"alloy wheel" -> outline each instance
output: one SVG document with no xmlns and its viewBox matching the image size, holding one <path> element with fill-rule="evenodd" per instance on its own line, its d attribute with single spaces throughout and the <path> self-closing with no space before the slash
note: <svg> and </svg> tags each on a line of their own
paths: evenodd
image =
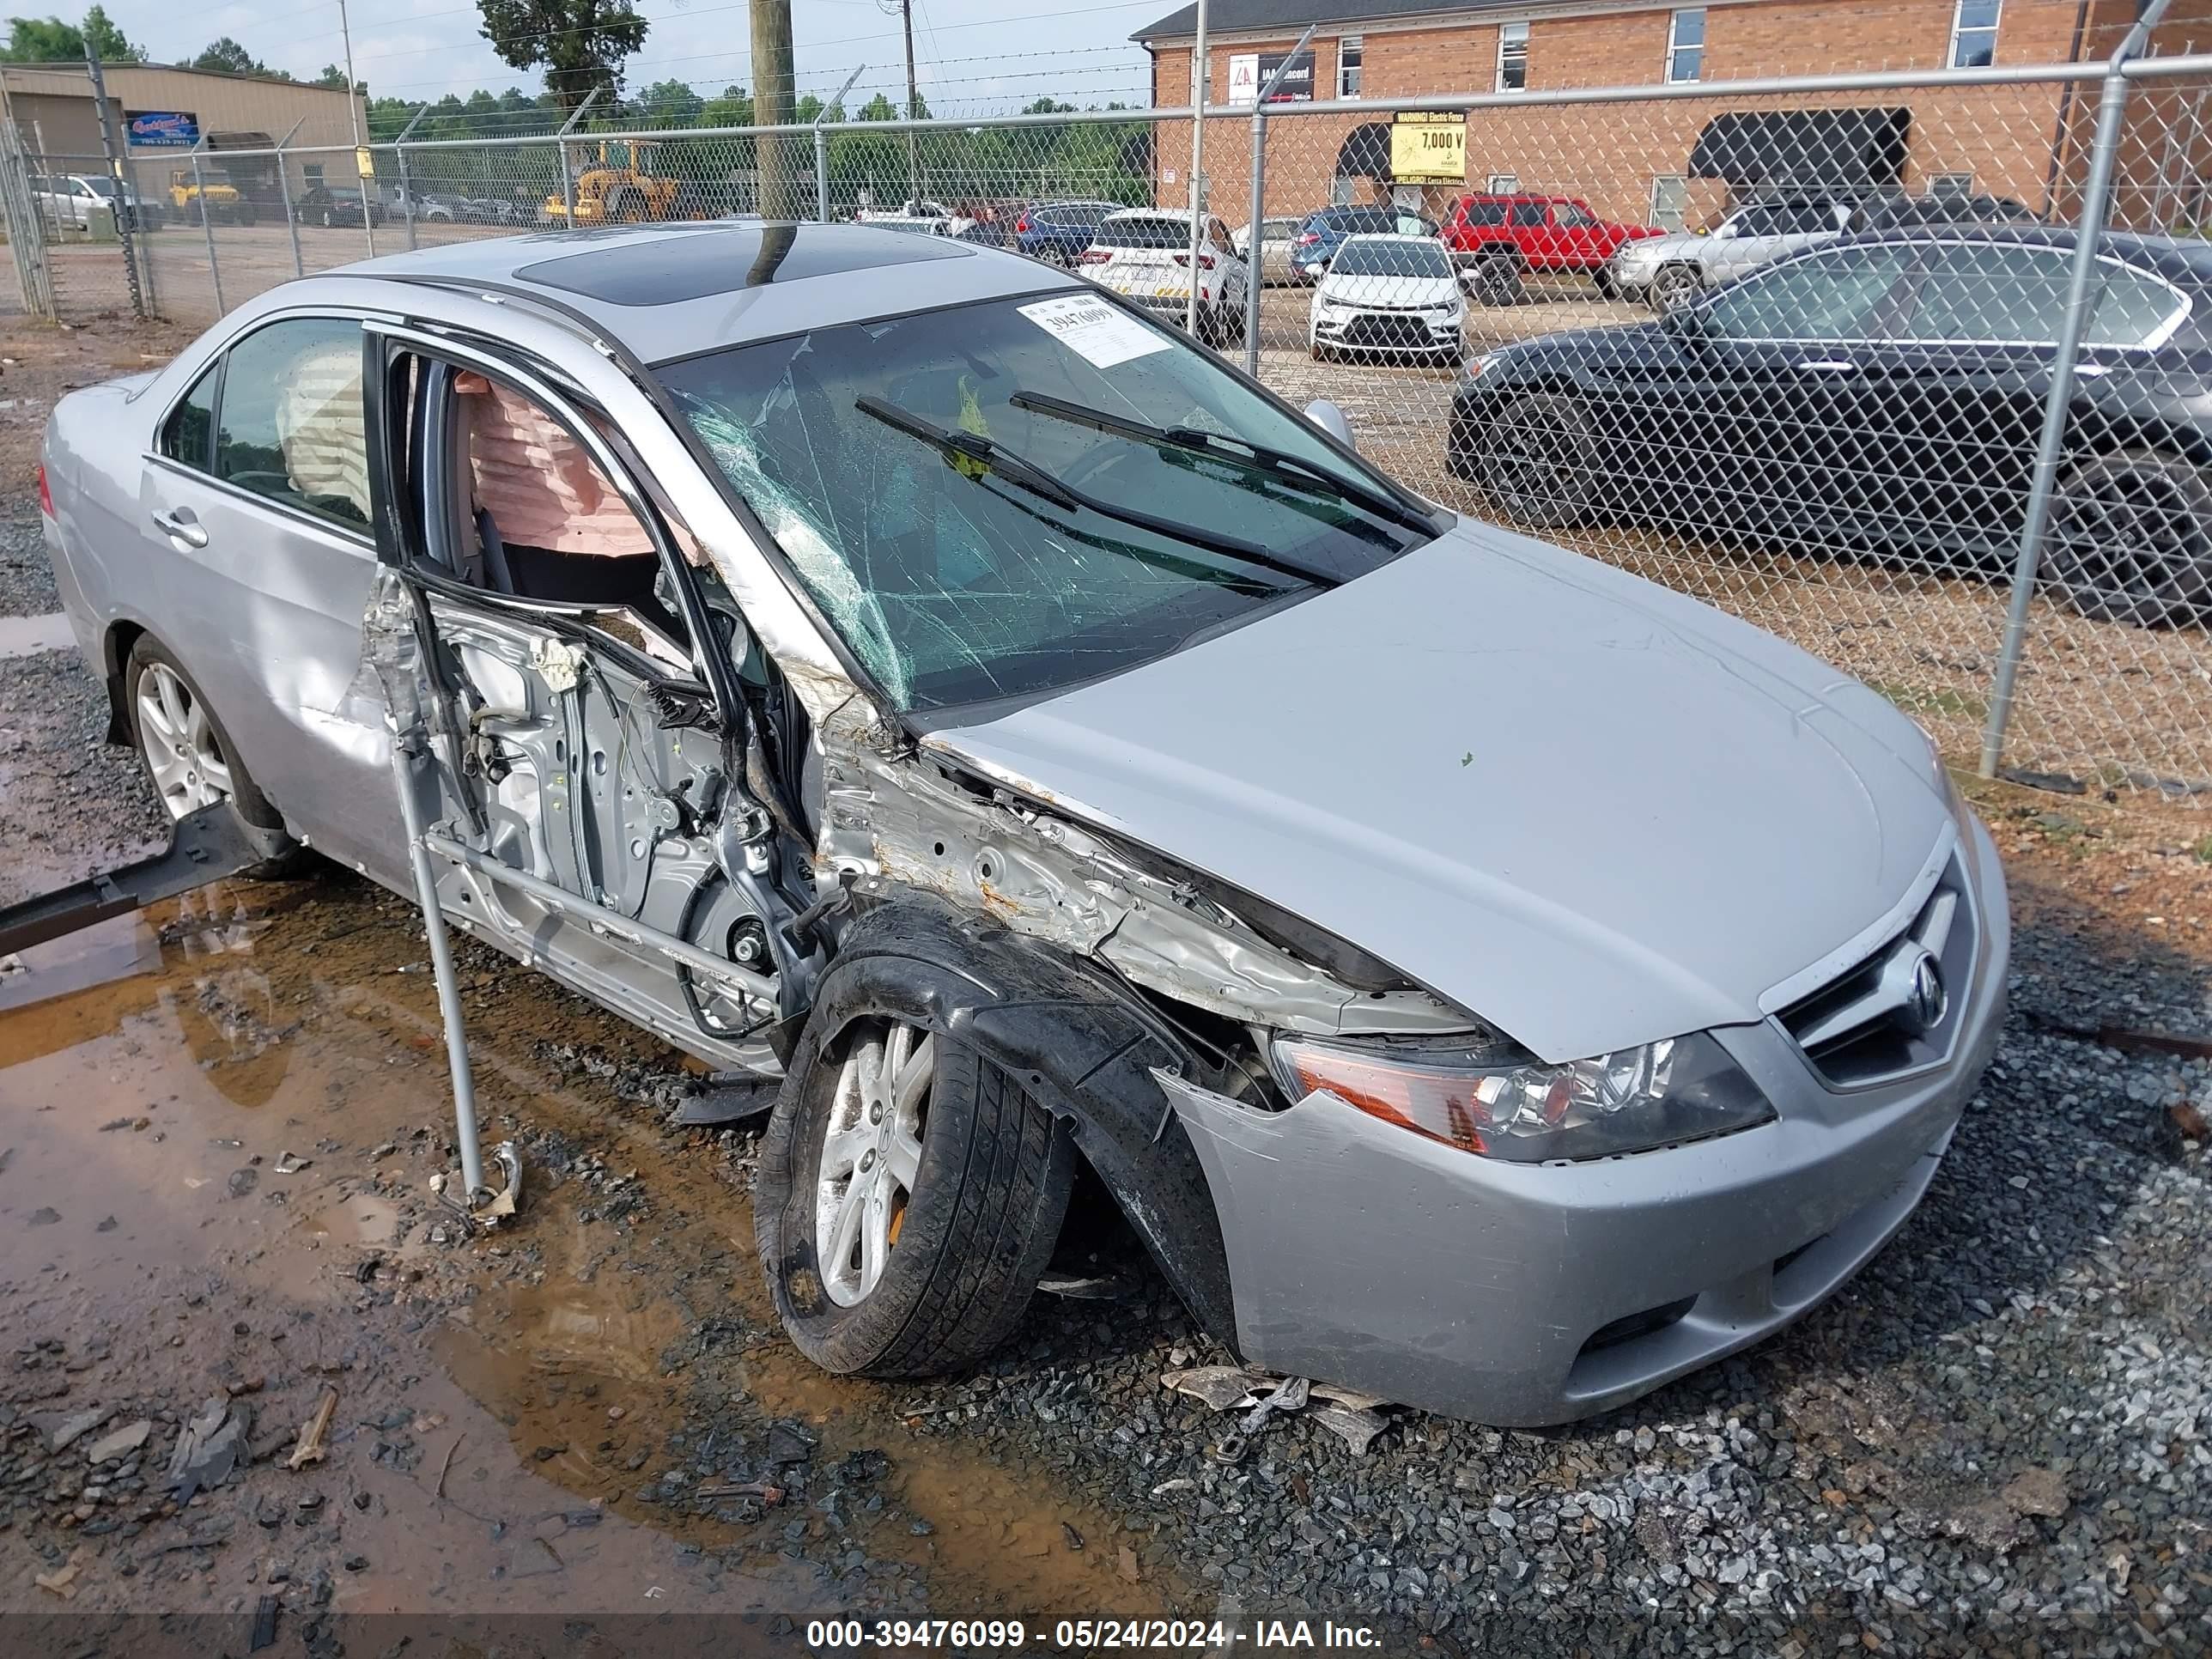
<svg viewBox="0 0 2212 1659">
<path fill-rule="evenodd" d="M 1668 266 L 1661 269 L 1651 280 L 1651 296 L 1656 307 L 1662 312 L 1671 312 L 1694 300 L 1702 290 L 1702 283 L 1694 272 L 1684 266 Z"/>
<path fill-rule="evenodd" d="M 918 1180 L 923 1133 L 934 1075 L 934 1039 L 929 1033 L 895 1021 L 884 1032 L 856 1041 L 842 1065 L 823 1136 L 816 1197 L 816 1243 L 823 1291 L 839 1306 L 854 1306 L 875 1290 L 901 1230 Z"/>
<path fill-rule="evenodd" d="M 137 700 L 140 739 L 147 765 L 167 810 L 173 819 L 233 796 L 234 786 L 229 766 L 204 708 L 176 672 L 161 662 L 149 662 L 140 675 Z"/>
</svg>

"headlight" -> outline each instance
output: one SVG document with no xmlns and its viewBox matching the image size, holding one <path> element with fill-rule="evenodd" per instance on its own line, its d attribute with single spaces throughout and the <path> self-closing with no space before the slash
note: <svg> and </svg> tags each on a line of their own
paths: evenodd
<svg viewBox="0 0 2212 1659">
<path fill-rule="evenodd" d="M 1285 1039 L 1272 1048 L 1279 1075 L 1296 1098 L 1324 1089 L 1361 1111 L 1449 1146 L 1492 1158 L 1524 1163 L 1587 1158 L 1645 1150 L 1752 1127 L 1775 1116 L 1766 1098 L 1711 1036 L 1700 1033 L 1555 1066 L 1532 1060 L 1500 1064 L 1497 1056 L 1462 1048 L 1455 1053 L 1425 1043 L 1364 1043 L 1355 1048 Z"/>
</svg>

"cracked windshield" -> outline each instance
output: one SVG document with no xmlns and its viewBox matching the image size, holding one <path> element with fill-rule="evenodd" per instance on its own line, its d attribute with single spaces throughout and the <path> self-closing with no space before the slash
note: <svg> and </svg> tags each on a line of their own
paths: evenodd
<svg viewBox="0 0 2212 1659">
<path fill-rule="evenodd" d="M 758 516 L 861 664 L 901 707 L 916 710 L 1037 693 L 1113 672 L 1171 652 L 1198 635 L 1361 575 L 1433 533 L 1417 507 L 1197 349 L 1100 300 L 1084 295 L 1000 301 L 809 333 L 692 358 L 659 371 L 730 484 Z"/>
</svg>

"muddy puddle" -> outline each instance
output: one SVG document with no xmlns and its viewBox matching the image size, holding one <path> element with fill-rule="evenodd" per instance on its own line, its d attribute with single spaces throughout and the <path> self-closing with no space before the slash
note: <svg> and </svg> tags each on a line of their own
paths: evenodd
<svg viewBox="0 0 2212 1659">
<path fill-rule="evenodd" d="M 303 1621 L 343 1613 L 715 1611 L 759 1615 L 1161 1613 L 1188 1599 L 1079 1494 L 896 1414 L 883 1390 L 818 1374 L 782 1341 L 753 1264 L 742 1161 L 711 1135 L 673 1136 L 660 1111 L 626 1103 L 547 1056 L 590 1049 L 602 1074 L 630 1065 L 676 1075 L 678 1061 L 649 1039 L 471 945 L 461 969 L 488 1139 L 515 1137 L 526 1158 L 525 1214 L 509 1231 L 472 1237 L 429 1188 L 450 1158 L 445 1073 L 420 933 L 404 906 L 338 876 L 295 884 L 225 884 L 31 951 L 0 977 L 0 1289 L 13 1357 L 0 1403 L 0 1607 L 17 1611 L 255 1612 Z M 167 1481 L 177 1446 L 215 1416 L 236 1431 L 240 1472 L 177 1508 Z M 289 1468 L 303 1428 L 335 1392 L 323 1458 Z"/>
</svg>

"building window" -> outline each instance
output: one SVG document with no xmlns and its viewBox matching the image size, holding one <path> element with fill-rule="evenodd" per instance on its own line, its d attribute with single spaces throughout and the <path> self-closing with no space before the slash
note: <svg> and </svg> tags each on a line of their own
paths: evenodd
<svg viewBox="0 0 2212 1659">
<path fill-rule="evenodd" d="M 1952 67 L 1987 67 L 1994 62 L 2002 0 L 1956 0 L 1949 62 Z"/>
<path fill-rule="evenodd" d="M 1706 11 L 1703 7 L 1676 9 L 1672 15 L 1665 75 L 1667 82 L 1694 82 L 1700 80 L 1705 36 Z"/>
<path fill-rule="evenodd" d="M 1686 228 L 1688 202 L 1688 180 L 1684 175 L 1658 175 L 1654 178 L 1651 186 L 1650 222 L 1668 230 L 1679 231 Z"/>
<path fill-rule="evenodd" d="M 1518 175 L 1510 173 L 1493 173 L 1487 176 L 1486 192 L 1494 195 L 1508 195 L 1516 193 L 1520 187 Z"/>
<path fill-rule="evenodd" d="M 1361 76 L 1364 43 L 1361 35 L 1349 35 L 1340 38 L 1338 47 L 1338 78 L 1337 96 L 1340 99 L 1358 99 L 1361 94 Z"/>
<path fill-rule="evenodd" d="M 1499 27 L 1496 82 L 1496 89 L 1500 92 L 1524 89 L 1527 84 L 1529 24 L 1524 21 L 1502 23 Z"/>
</svg>

